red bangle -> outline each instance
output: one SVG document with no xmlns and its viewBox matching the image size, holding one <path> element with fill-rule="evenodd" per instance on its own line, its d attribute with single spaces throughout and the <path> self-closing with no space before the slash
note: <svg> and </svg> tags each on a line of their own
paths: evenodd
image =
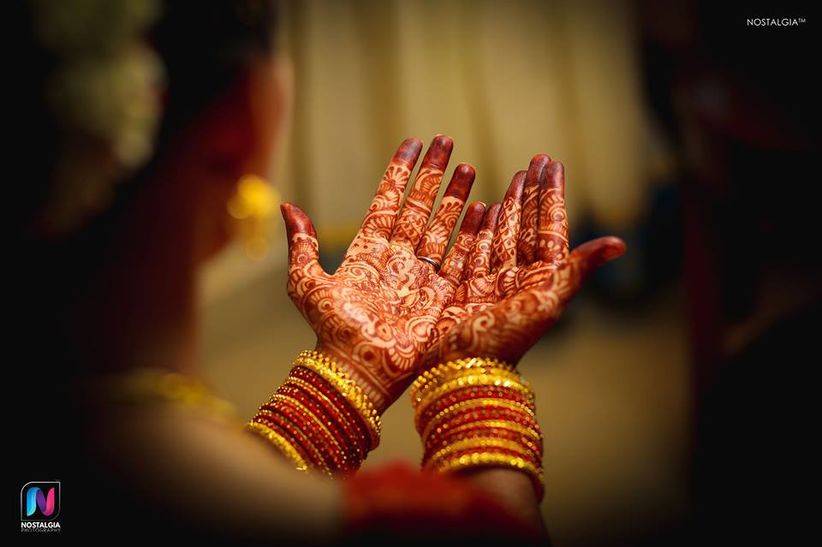
<svg viewBox="0 0 822 547">
<path fill-rule="evenodd" d="M 344 450 L 334 438 L 333 434 L 320 418 L 298 400 L 293 398 L 278 391 L 272 398 L 272 402 L 266 406 L 271 410 L 278 409 L 287 410 L 299 420 L 298 426 L 307 433 L 312 440 L 316 440 L 315 444 L 319 449 L 328 468 L 334 471 L 346 469 L 347 459 Z"/>
<path fill-rule="evenodd" d="M 445 429 L 466 423 L 487 420 L 508 420 L 516 424 L 526 427 L 536 427 L 536 422 L 534 417 L 514 409 L 501 406 L 494 401 L 482 400 L 482 404 L 478 402 L 476 406 L 468 406 L 463 409 L 448 413 L 441 413 L 442 415 L 425 424 L 421 434 L 425 439 L 438 428 Z"/>
<path fill-rule="evenodd" d="M 331 469 L 321 450 L 322 442 L 311 428 L 306 428 L 302 417 L 292 409 L 281 406 L 273 409 L 264 405 L 255 416 L 255 421 L 277 424 L 288 432 L 290 436 L 302 450 L 305 455 L 305 460 L 314 468 L 319 469 L 330 475 Z"/>
<path fill-rule="evenodd" d="M 346 399 L 330 384 L 326 380 L 307 368 L 301 366 L 297 366 L 291 370 L 291 376 L 308 383 L 314 388 L 327 397 L 331 402 L 336 412 L 343 418 L 343 422 L 350 428 L 354 428 L 359 432 L 351 437 L 357 439 L 364 454 L 368 453 L 371 435 L 368 428 L 363 419 L 357 412 L 352 409 Z"/>
<path fill-rule="evenodd" d="M 478 387 L 472 386 L 459 389 L 449 393 L 430 404 L 420 413 L 417 416 L 417 426 L 428 422 L 435 416 L 446 408 L 465 401 L 484 398 L 514 401 L 524 405 L 531 405 L 530 401 L 524 396 L 516 391 L 501 387 L 493 386 L 484 386 Z"/>
<path fill-rule="evenodd" d="M 360 461 L 364 458 L 365 452 L 356 432 L 345 419 L 340 419 L 334 409 L 330 400 L 323 399 L 323 395 L 306 383 L 296 383 L 294 378 L 290 377 L 284 385 L 279 388 L 278 393 L 282 393 L 296 398 L 313 412 L 328 426 L 332 433 L 336 444 L 344 450 L 348 458 L 352 461 Z"/>
<path fill-rule="evenodd" d="M 358 387 L 340 371 L 332 361 L 317 352 L 303 352 L 295 361 L 289 376 L 267 403 L 262 404 L 252 422 L 270 430 L 249 427 L 259 433 L 304 470 L 317 469 L 331 475 L 351 472 L 358 469 L 370 449 L 378 445 L 380 421 L 371 403 Z"/>
</svg>

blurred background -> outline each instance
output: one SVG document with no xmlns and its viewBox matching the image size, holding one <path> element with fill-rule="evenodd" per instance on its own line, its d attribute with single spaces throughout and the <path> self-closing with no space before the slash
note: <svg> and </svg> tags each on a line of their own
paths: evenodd
<svg viewBox="0 0 822 547">
<path fill-rule="evenodd" d="M 472 162 L 478 173 L 472 199 L 499 200 L 513 173 L 542 151 L 565 163 L 572 243 L 609 233 L 627 241 L 629 254 L 597 274 L 555 327 L 524 359 L 520 368 L 536 389 L 540 422 L 545 433 L 547 494 L 541 508 L 558 546 L 692 544 L 696 535 L 717 528 L 716 540 L 766 539 L 756 519 L 801 518 L 804 510 L 782 488 L 800 479 L 814 402 L 805 375 L 820 304 L 818 242 L 811 186 L 820 179 L 813 168 L 820 149 L 818 103 L 811 58 L 819 26 L 809 6 L 782 2 L 725 6 L 693 1 L 494 1 L 309 0 L 282 4 L 281 51 L 293 67 L 294 110 L 273 178 L 283 197 L 307 210 L 317 226 L 325 268 L 333 271 L 354 234 L 394 148 L 406 136 L 452 135 L 456 144 L 447 178 L 458 161 Z M 212 263 L 202 281 L 207 330 L 203 342 L 209 379 L 248 417 L 285 376 L 297 351 L 313 347 L 314 337 L 285 294 L 285 244 L 274 247 L 264 259 L 251 262 L 237 246 Z M 365 466 L 399 458 L 417 463 L 422 453 L 405 398 L 386 413 L 383 441 Z M 789 538 L 793 529 L 777 526 L 779 541 Z"/>
</svg>

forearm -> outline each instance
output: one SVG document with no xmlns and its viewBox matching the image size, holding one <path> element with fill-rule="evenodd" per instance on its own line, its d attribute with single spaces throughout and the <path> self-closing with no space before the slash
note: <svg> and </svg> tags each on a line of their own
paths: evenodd
<svg viewBox="0 0 822 547">
<path fill-rule="evenodd" d="M 547 533 L 540 509 L 538 500 L 530 479 L 527 475 L 511 469 L 499 468 L 469 468 L 459 473 L 461 475 L 487 493 L 508 509 L 511 514 L 532 525 L 534 529 L 539 530 L 547 537 Z"/>
</svg>

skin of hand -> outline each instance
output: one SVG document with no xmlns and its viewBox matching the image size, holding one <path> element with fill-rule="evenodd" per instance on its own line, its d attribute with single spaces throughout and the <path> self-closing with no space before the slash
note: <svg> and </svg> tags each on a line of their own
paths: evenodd
<svg viewBox="0 0 822 547">
<path fill-rule="evenodd" d="M 403 196 L 422 148 L 421 140 L 408 139 L 401 144 L 388 166 L 358 233 L 352 242 L 338 270 L 332 275 L 325 272 L 319 262 L 317 235 L 309 217 L 295 205 L 286 203 L 282 207 L 289 243 L 289 296 L 318 336 L 316 349 L 334 358 L 345 372 L 361 386 L 380 413 L 400 396 L 419 371 L 423 355 L 442 311 L 453 296 L 455 285 L 420 257 L 441 260 L 474 181 L 475 169 L 466 163 L 457 166 L 438 209 L 429 222 L 431 211 L 453 148 L 453 141 L 444 135 L 433 139 L 407 197 L 403 202 Z M 453 264 L 447 271 L 454 277 L 461 276 L 461 267 L 452 259 Z M 468 211 L 476 211 L 482 204 L 471 204 Z"/>
<path fill-rule="evenodd" d="M 626 246 L 619 238 L 607 237 L 589 241 L 570 252 L 564 194 L 565 186 L 563 165 L 544 155 L 536 155 L 527 170 L 515 174 L 502 203 L 487 207 L 474 206 L 467 211 L 452 249 L 440 272 L 457 288 L 452 299 L 443 311 L 424 359 L 424 366 L 467 357 L 495 357 L 515 365 L 525 353 L 558 318 L 565 306 L 579 289 L 588 274 L 602 264 L 623 254 Z M 539 509 L 539 503 L 527 476 L 515 470 L 498 468 L 474 468 L 460 473 L 507 505 L 512 514 L 518 515 L 544 532 L 546 544 L 550 542 Z"/>
<path fill-rule="evenodd" d="M 484 214 L 469 210 L 460 228 L 454 247 L 443 265 L 442 273 L 457 289 L 436 324 L 436 330 L 424 359 L 425 366 L 467 357 L 494 357 L 515 365 L 527 351 L 558 318 L 567 304 L 580 288 L 588 274 L 606 262 L 622 255 L 626 245 L 617 237 L 605 237 L 587 242 L 570 251 L 565 200 L 564 166 L 545 155 L 536 155 L 527 170 L 515 174 L 502 203 L 490 206 Z"/>
</svg>

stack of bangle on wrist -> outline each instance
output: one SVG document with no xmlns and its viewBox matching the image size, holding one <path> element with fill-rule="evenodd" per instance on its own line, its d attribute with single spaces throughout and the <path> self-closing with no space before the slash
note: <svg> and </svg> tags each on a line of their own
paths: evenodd
<svg viewBox="0 0 822 547">
<path fill-rule="evenodd" d="M 319 471 L 331 476 L 353 472 L 358 469 L 368 452 L 378 445 L 381 425 L 377 411 L 357 384 L 345 375 L 330 358 L 316 351 L 304 351 L 299 354 L 288 377 L 268 402 L 262 405 L 247 427 L 267 440 L 303 471 Z"/>
<path fill-rule="evenodd" d="M 437 366 L 418 377 L 411 389 L 412 404 L 415 410 L 415 424 L 424 445 L 423 467 L 442 472 L 450 472 L 483 466 L 506 467 L 521 471 L 529 475 L 539 498 L 543 496 L 542 467 L 542 436 L 535 416 L 534 395 L 530 387 L 511 366 L 494 359 L 474 358 L 448 362 Z"/>
</svg>

